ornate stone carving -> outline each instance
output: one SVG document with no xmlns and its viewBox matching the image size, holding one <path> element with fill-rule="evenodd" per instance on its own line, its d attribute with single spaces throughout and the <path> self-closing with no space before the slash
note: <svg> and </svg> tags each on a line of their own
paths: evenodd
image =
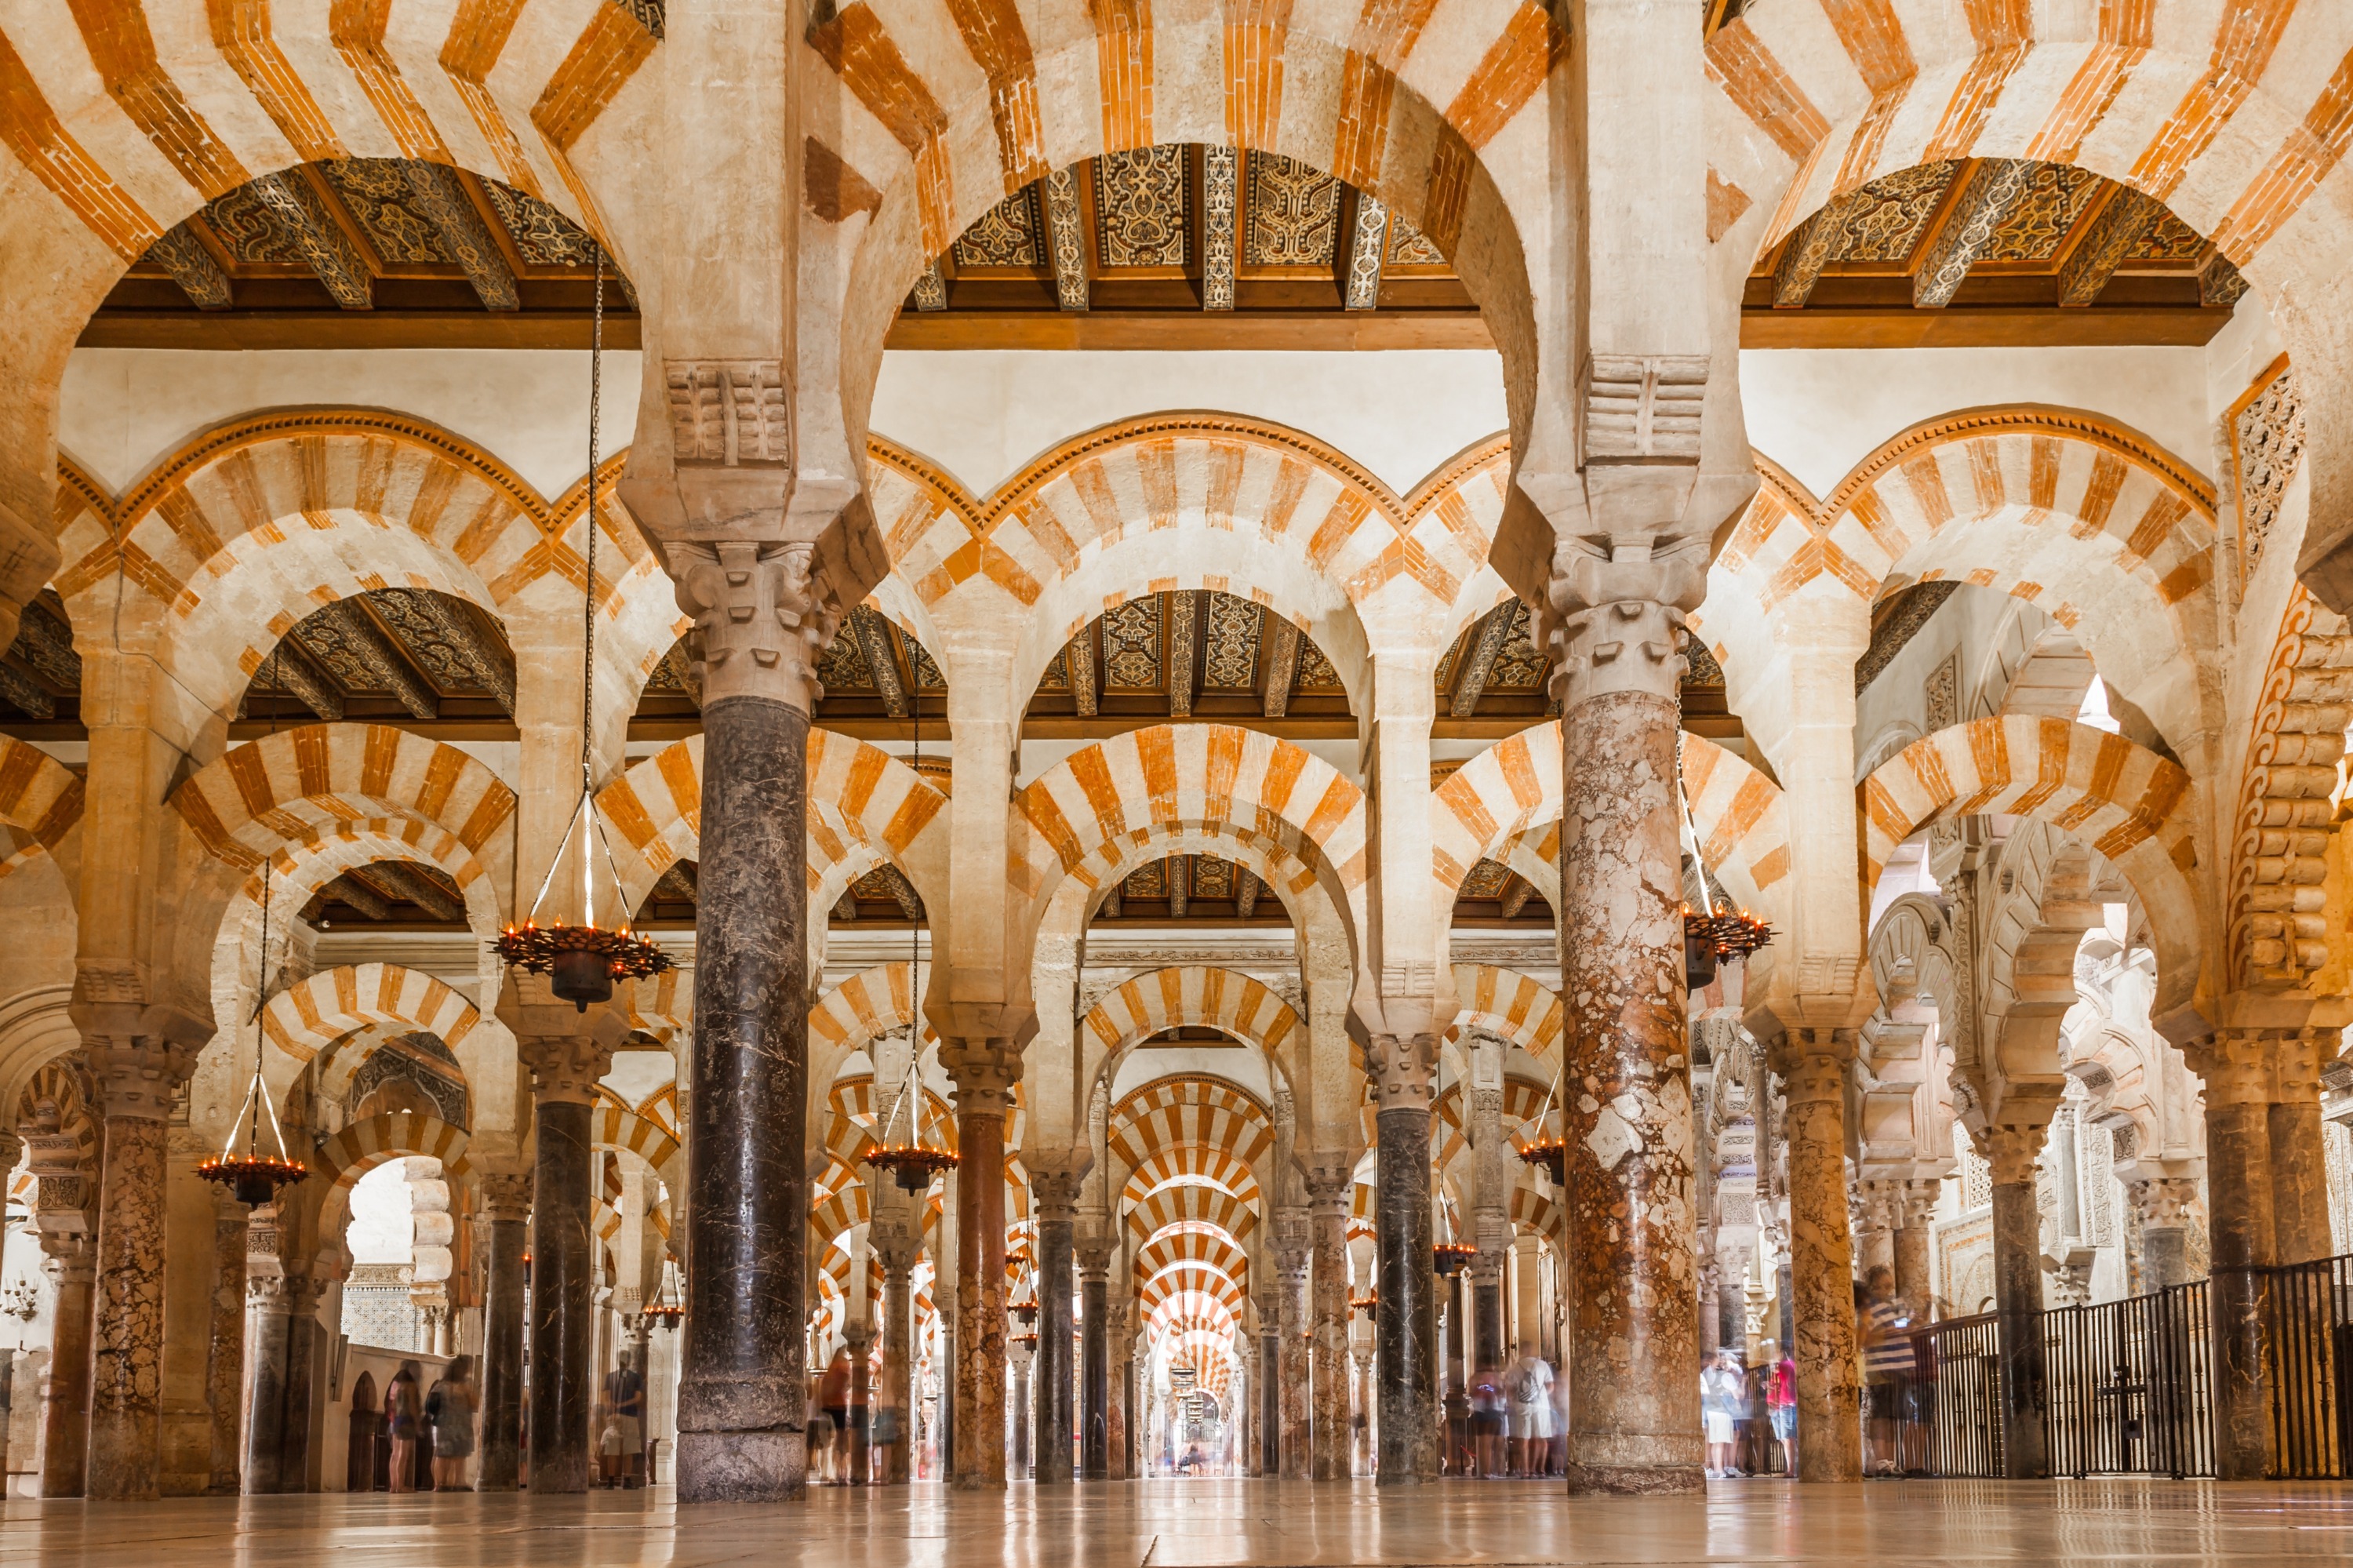
<svg viewBox="0 0 2353 1568">
<path fill-rule="evenodd" d="M 534 1100 L 539 1104 L 594 1103 L 597 1082 L 611 1069 L 612 1051 L 610 1045 L 590 1034 L 526 1036 L 518 1041 L 518 1056 L 533 1074 Z"/>
<path fill-rule="evenodd" d="M 1369 310 L 1377 307 L 1388 215 L 1388 208 L 1369 193 L 1359 193 L 1350 243 L 1349 257 L 1344 292 L 1344 307 L 1348 310 Z"/>
<path fill-rule="evenodd" d="M 789 408 L 780 360 L 667 361 L 665 377 L 672 419 L 674 456 L 681 461 L 721 463 L 732 467 L 753 463 L 786 463 L 790 458 Z"/>
<path fill-rule="evenodd" d="M 818 660 L 833 639 L 838 614 L 826 604 L 822 584 L 811 576 L 812 545 L 721 542 L 674 546 L 673 565 L 681 568 L 676 591 L 679 606 L 696 621 L 688 638 L 706 706 L 732 696 L 758 695 L 808 712 L 823 693 L 814 674 Z"/>
<path fill-rule="evenodd" d="M 1377 1107 L 1429 1108 L 1437 1065 L 1436 1041 L 1432 1037 L 1375 1035 L 1366 1048 L 1366 1074 L 1373 1085 Z"/>
<path fill-rule="evenodd" d="M 1585 459 L 1635 458 L 1676 458 L 1695 461 L 1700 456 L 1701 410 L 1710 369 L 1707 355 L 1594 355 L 1585 364 L 1583 447 Z"/>
<path fill-rule="evenodd" d="M 2261 556 L 2306 443 L 2306 420 L 2293 369 L 2285 367 L 2238 408 L 2231 430 L 2236 462 L 2241 546 L 2245 571 L 2251 574 Z"/>
<path fill-rule="evenodd" d="M 948 304 L 946 286 L 936 261 L 927 261 L 913 286 L 913 296 L 917 311 L 925 313 L 944 311 Z"/>
<path fill-rule="evenodd" d="M 92 1038 L 85 1046 L 96 1100 L 104 1118 L 162 1121 L 169 1118 L 178 1091 L 194 1067 L 194 1052 L 158 1037 L 135 1037 L 116 1041 Z"/>
<path fill-rule="evenodd" d="M 1203 198 L 1203 309 L 1212 311 L 1231 311 L 1235 305 L 1239 152 L 1230 146 L 1208 146 L 1204 153 Z"/>
<path fill-rule="evenodd" d="M 1088 308 L 1090 289 L 1077 177 L 1071 169 L 1056 170 L 1042 184 L 1060 310 L 1082 313 Z"/>
</svg>

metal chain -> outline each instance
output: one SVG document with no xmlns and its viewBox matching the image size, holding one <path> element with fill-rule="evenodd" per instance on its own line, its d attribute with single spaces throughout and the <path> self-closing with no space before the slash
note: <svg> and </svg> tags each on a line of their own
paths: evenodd
<svg viewBox="0 0 2353 1568">
<path fill-rule="evenodd" d="M 586 503 L 587 536 L 586 553 L 586 584 L 584 605 L 584 678 L 581 768 L 584 800 L 591 789 L 591 740 L 592 736 L 597 515 L 598 451 L 601 393 L 601 352 L 605 270 L 601 244 L 590 242 L 595 264 L 595 282 L 592 315 L 591 405 L 589 424 Z M 582 852 L 586 857 L 591 848 L 584 842 Z"/>
</svg>

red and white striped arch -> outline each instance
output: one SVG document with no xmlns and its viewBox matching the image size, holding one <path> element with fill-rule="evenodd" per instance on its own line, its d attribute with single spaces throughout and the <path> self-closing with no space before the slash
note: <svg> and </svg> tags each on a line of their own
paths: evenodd
<svg viewBox="0 0 2353 1568">
<path fill-rule="evenodd" d="M 1236 1155 L 1199 1144 L 1186 1144 L 1159 1149 L 1131 1167 L 1120 1192 L 1122 1204 L 1136 1203 L 1169 1185 L 1208 1185 L 1235 1196 L 1255 1210 L 1262 1205 L 1261 1189 L 1252 1169 Z"/>
<path fill-rule="evenodd" d="M 1156 1079 L 1124 1097 L 1111 1111 L 1106 1128 L 1106 1149 L 1131 1170 L 1139 1170 L 1155 1156 L 1167 1151 L 1194 1149 L 1216 1151 L 1248 1168 L 1255 1167 L 1272 1149 L 1274 1135 L 1272 1114 L 1255 1096 L 1223 1079 L 1187 1073 Z"/>
<path fill-rule="evenodd" d="M 1473 1026 L 1488 1030 L 1549 1066 L 1556 1065 L 1566 1017 L 1557 991 L 1521 971 L 1475 963 L 1459 963 L 1453 966 L 1453 983 L 1459 1011 L 1448 1032 L 1451 1036 Z"/>
<path fill-rule="evenodd" d="M 2190 779 L 2179 766 L 2116 734 L 2062 719 L 2011 715 L 1976 719 L 1925 737 L 1879 767 L 1860 790 L 1865 819 L 1865 884 L 1874 884 L 1894 848 L 1926 825 L 1975 814 L 2001 813 L 2032 818 L 2073 835 L 2115 863 L 2135 888 L 2149 922 L 2158 958 L 2158 1015 L 2186 1001 L 2197 987 L 2205 944 L 2199 895 L 2189 875 L 2197 863 Z"/>
<path fill-rule="evenodd" d="M 6 853 L 0 857 L 0 878 L 8 875 L 36 853 L 59 854 L 79 824 L 84 803 L 84 785 L 80 779 L 39 748 L 11 737 L 0 737 L 0 827 L 7 832 Z"/>
<path fill-rule="evenodd" d="M 1282 997 L 1242 971 L 1209 966 L 1170 967 L 1130 978 L 1103 996 L 1082 1022 L 1106 1053 L 1116 1053 L 1170 1028 L 1189 1025 L 1216 1027 L 1279 1056 L 1303 1026 L 1296 1013 Z"/>
<path fill-rule="evenodd" d="M 1245 1243 L 1259 1223 L 1253 1203 L 1220 1188 L 1190 1184 L 1162 1185 L 1133 1202 L 1124 1219 L 1128 1234 L 1138 1245 L 1166 1228 L 1195 1223 L 1214 1227 Z"/>
</svg>

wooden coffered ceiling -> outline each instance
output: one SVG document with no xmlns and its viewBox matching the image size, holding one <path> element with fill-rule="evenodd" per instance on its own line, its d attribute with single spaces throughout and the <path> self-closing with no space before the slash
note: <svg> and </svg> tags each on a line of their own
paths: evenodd
<svg viewBox="0 0 2353 1568">
<path fill-rule="evenodd" d="M 1307 165 L 1275 154 L 1193 144 L 1164 144 L 1092 158 L 1021 188 L 965 230 L 915 283 L 888 339 L 891 347 L 1039 347 L 1303 348 L 1486 346 L 1490 342 L 1472 299 L 1436 245 L 1375 198 Z"/>
<path fill-rule="evenodd" d="M 1830 202 L 1761 258 L 1745 287 L 1742 342 L 1747 347 L 1961 346 L 1994 344 L 2200 344 L 2220 329 L 2248 286 L 2231 262 L 2157 200 L 2080 168 L 2023 160 L 1972 159 L 1925 164 L 1890 175 Z"/>
<path fill-rule="evenodd" d="M 460 347 L 586 346 L 594 289 L 594 250 L 588 236 L 552 206 L 496 182 L 421 160 L 352 158 L 303 165 L 258 178 L 216 198 L 157 240 L 118 282 L 79 337 L 82 345 L 234 349 L 428 346 Z M 638 347 L 638 327 L 630 285 L 607 267 L 606 343 L 616 349 Z"/>
</svg>

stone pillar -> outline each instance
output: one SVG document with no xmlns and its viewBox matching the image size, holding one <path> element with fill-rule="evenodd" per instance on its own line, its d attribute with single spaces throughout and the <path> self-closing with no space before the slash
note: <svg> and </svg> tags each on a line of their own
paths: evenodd
<svg viewBox="0 0 2353 1568">
<path fill-rule="evenodd" d="M 45 1234 L 41 1242 L 47 1255 L 45 1266 L 54 1287 L 54 1334 L 47 1390 L 43 1414 L 44 1428 L 40 1496 L 47 1498 L 77 1498 L 83 1495 L 89 1436 L 92 1327 L 97 1249 L 94 1239 L 83 1234 Z"/>
<path fill-rule="evenodd" d="M 1279 1477 L 1285 1479 L 1306 1479 L 1312 1477 L 1312 1421 L 1309 1295 L 1312 1246 L 1284 1239 L 1275 1248 L 1278 1302 L 1277 1361 L 1279 1383 Z M 1279 1233 L 1295 1228 L 1295 1217 L 1280 1213 L 1276 1221 Z"/>
<path fill-rule="evenodd" d="M 610 1069 L 611 1047 L 591 1034 L 531 1034 L 519 1039 L 521 1058 L 533 1073 L 535 1154 L 531 1228 L 530 1489 L 536 1494 L 579 1493 L 587 1490 L 593 1467 L 590 1425 L 598 1389 L 591 1362 L 591 1338 L 596 1308 L 592 1299 L 595 1266 L 590 1112 L 596 1083 Z"/>
<path fill-rule="evenodd" d="M 1007 1467 L 1007 1478 L 1019 1480 L 1030 1476 L 1032 1417 L 1030 1396 L 1034 1347 L 1016 1342 L 1008 1344 L 1008 1361 L 1012 1380 L 1008 1404 L 1011 1427 L 1011 1449 Z"/>
<path fill-rule="evenodd" d="M 2002 1372 L 2002 1442 L 2005 1473 L 2011 1479 L 2044 1478 L 2050 1471 L 2044 1425 L 2047 1386 L 2040 1314 L 2043 1308 L 2039 1219 L 2036 1204 L 2037 1161 L 2049 1124 L 2047 1115 L 2022 1107 L 2020 1119 L 1989 1128 L 1987 1142 L 1992 1188 L 1991 1219 Z"/>
<path fill-rule="evenodd" d="M 1073 1238 L 1080 1179 L 1075 1173 L 1042 1170 L 1032 1173 L 1032 1192 L 1038 1227 L 1039 1344 L 1032 1363 L 1037 1411 L 1037 1449 L 1033 1472 L 1039 1485 L 1067 1484 L 1071 1480 L 1074 1396 Z"/>
<path fill-rule="evenodd" d="M 1872 1269 L 1884 1267 L 1894 1273 L 1897 1229 L 1900 1224 L 1900 1183 L 1885 1178 L 1858 1181 L 1850 1207 L 1850 1224 L 1854 1245 L 1856 1278 L 1867 1278 Z"/>
<path fill-rule="evenodd" d="M 1683 614 L 1673 603 L 1697 598 L 1696 571 L 1651 560 L 1648 532 L 1638 544 L 1615 545 L 1608 563 L 1561 551 L 1569 568 L 1552 582 L 1564 756 L 1560 936 L 1567 1019 L 1565 1096 L 1571 1316 L 1565 1355 L 1570 1384 L 1567 1461 L 1569 1490 L 1579 1493 L 1699 1491 L 1704 1483 L 1697 1382 L 1695 1178 L 1682 923 L 1677 757 Z"/>
<path fill-rule="evenodd" d="M 1775 1068 L 1783 1080 L 1789 1213 L 1788 1268 L 1793 1304 L 1801 1481 L 1858 1480 L 1862 1472 L 1860 1405 L 1850 1212 L 1843 1171 L 1845 1093 L 1856 1042 L 1851 1031 L 1813 1028 L 1792 1029 L 1779 1047 Z"/>
<path fill-rule="evenodd" d="M 206 1375 L 211 1432 L 210 1495 L 237 1495 L 240 1490 L 244 1453 L 240 1425 L 245 1385 L 245 1335 L 247 1307 L 247 1258 L 249 1227 L 249 1212 L 225 1192 L 216 1197 L 215 1271 Z"/>
<path fill-rule="evenodd" d="M 1261 1305 L 1260 1315 L 1261 1323 L 1276 1323 L 1276 1331 L 1261 1335 L 1259 1363 L 1267 1371 L 1259 1390 L 1260 1420 L 1259 1425 L 1260 1446 L 1258 1475 L 1271 1478 L 1282 1478 L 1283 1386 L 1279 1304 L 1272 1311 Z"/>
<path fill-rule="evenodd" d="M 2198 1185 L 2192 1178 L 2159 1177 L 2137 1180 L 2128 1184 L 2127 1192 L 2139 1218 L 2140 1248 L 2138 1289 L 2143 1293 L 2166 1290 L 2187 1281 L 2187 1234 Z"/>
<path fill-rule="evenodd" d="M 86 1049 L 105 1120 L 93 1340 L 89 1451 L 85 1494 L 92 1501 L 154 1499 L 159 1494 L 161 1383 L 163 1351 L 167 1119 L 177 1087 L 185 1078 L 190 1056 L 185 1050 L 157 1037 L 124 1035 L 92 1039 Z"/>
<path fill-rule="evenodd" d="M 1473 1372 L 1485 1367 L 1501 1367 L 1509 1363 L 1505 1351 L 1503 1290 L 1504 1253 L 1483 1248 L 1472 1259 L 1469 1269 L 1472 1308 L 1470 1364 Z"/>
<path fill-rule="evenodd" d="M 1429 1143 L 1437 1041 L 1427 1035 L 1375 1035 L 1366 1049 L 1367 1069 L 1376 1098 L 1377 1354 L 1379 1360 L 1379 1484 L 1416 1484 L 1438 1478 L 1440 1467 L 1436 1278 L 1432 1272 L 1434 1233 Z"/>
<path fill-rule="evenodd" d="M 1934 1180 L 1913 1179 L 1901 1181 L 1897 1202 L 1897 1215 L 1900 1224 L 1894 1236 L 1894 1265 L 1897 1294 L 1907 1303 L 1915 1326 L 1926 1323 L 1935 1314 L 1936 1295 L 1932 1271 L 1930 1242 L 1940 1183 Z"/>
<path fill-rule="evenodd" d="M 1001 1489 L 1008 1479 L 1005 1444 L 1007 1399 L 1005 1130 L 1010 1094 L 1018 1074 L 1018 1059 L 1002 1040 L 949 1041 L 941 1059 L 955 1084 L 959 1163 L 956 1170 L 957 1244 L 955 1288 L 955 1452 L 952 1484 L 965 1489 Z"/>
<path fill-rule="evenodd" d="M 2270 1269 L 2277 1262 L 2273 1153 L 2270 1144 L 2270 1055 L 2282 1043 L 2276 1032 L 2224 1031 L 2185 1050 L 2189 1065 L 2204 1082 L 2209 1213 L 2211 1260 L 2209 1307 L 2214 1341 L 2213 1392 L 2217 1477 L 2224 1480 L 2261 1479 L 2269 1474 L 2274 1451 L 2267 1370 Z"/>
<path fill-rule="evenodd" d="M 245 1491 L 252 1495 L 297 1492 L 308 1489 L 313 1361 L 317 1347 L 316 1310 L 325 1288 L 325 1281 L 274 1273 L 248 1276 L 248 1300 L 252 1311 L 246 1443 Z"/>
<path fill-rule="evenodd" d="M 2276 1264 L 2296 1264 L 2329 1257 L 2334 1250 L 2329 1217 L 2327 1160 L 2321 1113 L 2319 1067 L 2324 1055 L 2334 1057 L 2336 1031 L 2325 1054 L 2316 1032 L 2308 1029 L 2279 1040 L 2274 1053 L 2273 1097 L 2265 1114 L 2271 1150 Z"/>
<path fill-rule="evenodd" d="M 884 1482 L 903 1485 L 911 1478 L 913 1452 L 916 1443 L 915 1406 L 913 1376 L 916 1348 L 911 1275 L 918 1249 L 909 1237 L 892 1235 L 877 1245 L 876 1250 L 884 1266 L 884 1364 L 881 1393 L 883 1405 L 892 1411 L 900 1440 L 890 1448 Z"/>
<path fill-rule="evenodd" d="M 1305 1180 L 1310 1202 L 1312 1311 L 1314 1353 L 1312 1400 L 1312 1476 L 1316 1480 L 1346 1479 L 1349 1474 L 1348 1296 L 1346 1224 L 1354 1176 L 1353 1161 L 1310 1165 Z"/>
<path fill-rule="evenodd" d="M 1113 1252 L 1110 1240 L 1092 1236 L 1076 1252 L 1081 1284 L 1083 1340 L 1080 1383 L 1081 1471 L 1082 1479 L 1098 1480 L 1111 1478 L 1111 1440 L 1108 1276 Z"/>
<path fill-rule="evenodd" d="M 480 1176 L 478 1216 L 486 1266 L 480 1381 L 478 1491 L 512 1491 L 520 1485 L 522 1420 L 523 1404 L 524 1266 L 532 1188 L 530 1173 L 497 1172 Z"/>
<path fill-rule="evenodd" d="M 696 620 L 689 640 L 703 685 L 703 729 L 690 1164 L 688 1308 L 681 1358 L 676 1472 L 679 1501 L 775 1501 L 801 1498 L 807 1479 L 804 1346 L 807 1019 L 806 775 L 813 665 L 833 634 L 822 583 L 812 580 L 810 543 L 671 543 L 680 608 Z M 752 521 L 806 522 L 789 513 L 754 514 Z M 712 515 L 741 514 L 748 490 L 722 510 Z"/>
<path fill-rule="evenodd" d="M 1729 1346 L 1746 1355 L 1746 1287 L 1750 1269 L 1752 1248 L 1737 1245 L 1721 1245 L 1716 1255 L 1717 1276 L 1717 1341 L 1720 1346 Z"/>
</svg>

